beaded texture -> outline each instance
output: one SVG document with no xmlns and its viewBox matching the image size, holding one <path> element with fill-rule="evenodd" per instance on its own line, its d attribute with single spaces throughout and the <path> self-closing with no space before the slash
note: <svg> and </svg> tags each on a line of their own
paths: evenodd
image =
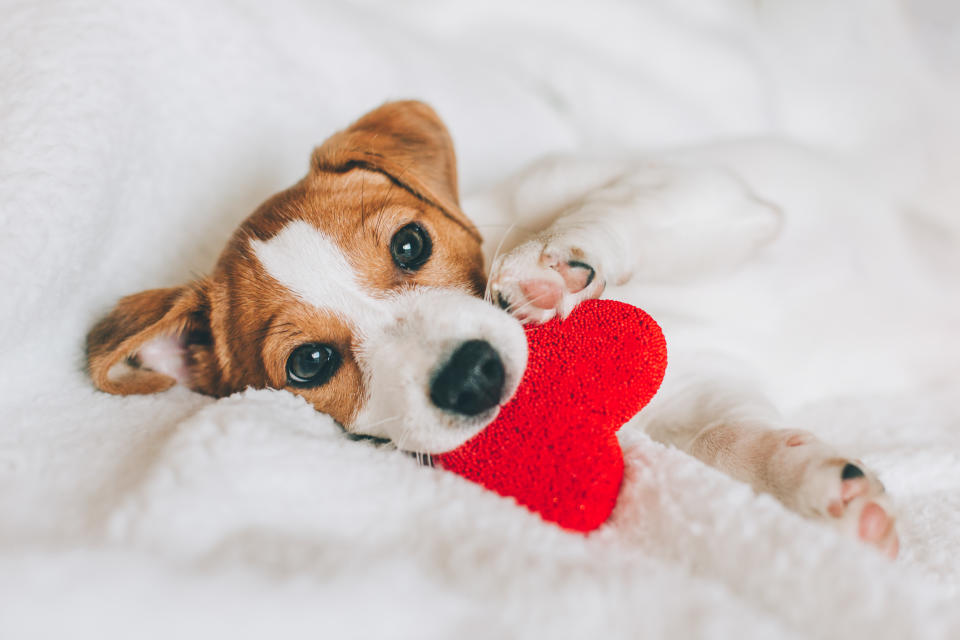
<svg viewBox="0 0 960 640">
<path fill-rule="evenodd" d="M 615 432 L 650 401 L 662 382 L 667 362 L 666 342 L 658 324 L 641 309 L 613 300 L 588 300 L 579 305 L 569 317 L 526 327 L 529 353 L 528 365 L 517 392 L 485 430 L 454 451 L 434 456 L 435 465 L 454 472 L 518 502 L 548 520 L 570 530 L 589 532 L 600 526 L 613 511 L 623 476 L 623 455 Z"/>
</svg>

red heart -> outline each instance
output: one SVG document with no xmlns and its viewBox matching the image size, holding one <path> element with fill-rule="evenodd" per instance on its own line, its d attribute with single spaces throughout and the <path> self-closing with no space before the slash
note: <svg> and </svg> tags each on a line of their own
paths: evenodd
<svg viewBox="0 0 960 640">
<path fill-rule="evenodd" d="M 515 395 L 486 429 L 454 451 L 434 456 L 434 463 L 515 500 L 564 528 L 587 532 L 606 521 L 615 504 L 623 474 L 623 457 L 615 432 L 649 402 L 659 387 L 666 369 L 666 345 L 660 326 L 642 310 L 621 302 L 592 300 L 580 304 L 568 318 L 526 328 L 529 352 L 527 369 Z"/>
</svg>

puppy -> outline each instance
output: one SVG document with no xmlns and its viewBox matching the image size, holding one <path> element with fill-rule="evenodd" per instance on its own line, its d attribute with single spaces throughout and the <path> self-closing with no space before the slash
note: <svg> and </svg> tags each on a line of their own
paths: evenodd
<svg viewBox="0 0 960 640">
<path fill-rule="evenodd" d="M 442 122 L 428 106 L 414 101 L 382 105 L 314 150 L 306 177 L 263 203 L 234 233 L 209 277 L 179 287 L 149 290 L 125 298 L 88 333 L 88 370 L 99 389 L 116 394 L 155 393 L 178 383 L 217 398 L 249 387 L 288 389 L 338 421 L 348 433 L 390 440 L 400 449 L 427 454 L 453 450 L 490 423 L 518 386 L 527 360 L 522 324 L 567 314 L 582 300 L 601 296 L 607 283 L 644 275 L 638 256 L 670 252 L 669 243 L 651 240 L 645 226 L 680 205 L 691 191 L 716 191 L 708 206 L 741 206 L 744 190 L 732 178 L 708 172 L 653 170 L 636 173 L 632 184 L 595 175 L 586 191 L 565 185 L 546 210 L 554 217 L 535 238 L 494 259 L 487 283 L 480 232 L 460 208 L 453 144 Z M 827 520 L 892 556 L 897 552 L 897 536 L 883 487 L 865 467 L 833 452 L 809 433 L 776 428 L 775 419 L 766 417 L 764 401 L 704 375 L 678 372 L 643 414 L 651 437 L 680 448 L 809 517 Z M 764 210 L 763 202 L 755 202 L 744 211 Z"/>
</svg>

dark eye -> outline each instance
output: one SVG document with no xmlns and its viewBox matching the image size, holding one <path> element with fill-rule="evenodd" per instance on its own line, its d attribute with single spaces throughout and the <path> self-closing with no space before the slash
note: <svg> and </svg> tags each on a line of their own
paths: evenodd
<svg viewBox="0 0 960 640">
<path fill-rule="evenodd" d="M 288 383 L 293 386 L 307 388 L 319 386 L 328 381 L 337 370 L 341 362 L 340 354 L 329 345 L 313 343 L 299 345 L 289 356 L 286 367 L 287 371 Z"/>
<path fill-rule="evenodd" d="M 428 234 L 417 223 L 411 223 L 398 230 L 391 240 L 390 249 L 393 260 L 400 268 L 411 271 L 415 271 L 424 265 L 430 257 L 432 249 L 432 243 Z"/>
</svg>

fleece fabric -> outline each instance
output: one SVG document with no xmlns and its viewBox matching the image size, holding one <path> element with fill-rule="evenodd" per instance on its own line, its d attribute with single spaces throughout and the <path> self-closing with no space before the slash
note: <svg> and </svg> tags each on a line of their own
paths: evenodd
<svg viewBox="0 0 960 640">
<path fill-rule="evenodd" d="M 0 585 L 0 637 L 7 638 L 752 638 L 960 638 L 960 239 L 960 56 L 956 2 L 885 0 L 570 2 L 325 1 L 7 0 L 0 5 Z M 445 118 L 457 146 L 464 210 L 473 217 L 487 189 L 545 154 L 605 157 L 736 147 L 749 186 L 783 211 L 783 234 L 744 270 L 681 286 L 642 282 L 607 292 L 648 310 L 673 344 L 697 342 L 745 353 L 790 425 L 809 429 L 877 471 L 897 506 L 902 555 L 894 563 L 697 462 L 626 427 L 619 434 L 625 460 L 623 487 L 611 519 L 589 536 L 569 533 L 470 481 L 369 443 L 347 440 L 338 426 L 287 392 L 261 390 L 214 401 L 177 387 L 156 396 L 114 397 L 94 390 L 83 368 L 83 335 L 120 296 L 149 288 L 178 285 L 209 271 L 232 229 L 264 199 L 304 175 L 312 146 L 387 99 L 425 99 Z"/>
</svg>

